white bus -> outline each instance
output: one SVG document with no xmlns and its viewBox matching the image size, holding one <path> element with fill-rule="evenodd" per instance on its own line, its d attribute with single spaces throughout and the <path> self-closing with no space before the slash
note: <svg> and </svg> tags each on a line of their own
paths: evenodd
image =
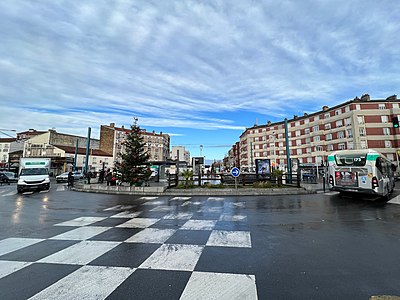
<svg viewBox="0 0 400 300">
<path fill-rule="evenodd" d="M 328 155 L 328 177 L 329 189 L 333 191 L 338 191 L 342 194 L 351 192 L 374 195 L 387 198 L 389 194 L 393 191 L 395 184 L 394 172 L 397 168 L 391 161 L 377 151 L 370 149 L 363 149 L 359 150 L 348 150 L 338 151 Z"/>
</svg>

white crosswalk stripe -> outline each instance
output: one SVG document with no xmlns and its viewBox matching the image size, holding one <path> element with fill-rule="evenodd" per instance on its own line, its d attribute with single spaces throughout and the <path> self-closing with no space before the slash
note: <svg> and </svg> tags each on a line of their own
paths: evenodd
<svg viewBox="0 0 400 300">
<path fill-rule="evenodd" d="M 389 201 L 388 202 L 388 203 L 395 204 L 400 204 L 400 195 L 397 196 Z"/>
<path fill-rule="evenodd" d="M 0 195 L 3 197 L 12 196 L 17 194 L 17 191 L 15 190 L 13 191 L 3 195 Z"/>
</svg>

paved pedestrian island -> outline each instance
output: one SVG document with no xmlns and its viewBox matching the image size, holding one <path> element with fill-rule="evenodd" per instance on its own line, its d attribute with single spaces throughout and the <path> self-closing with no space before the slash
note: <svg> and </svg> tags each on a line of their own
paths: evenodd
<svg viewBox="0 0 400 300">
<path fill-rule="evenodd" d="M 239 256 L 251 255 L 252 245 L 252 237 L 247 222 L 247 217 L 244 202 L 230 202 L 218 197 L 210 197 L 204 201 L 194 201 L 189 197 L 143 197 L 135 204 L 117 205 L 104 209 L 98 217 L 85 215 L 53 225 L 54 235 L 38 238 L 11 237 L 0 241 L 0 288 L 2 299 L 14 298 L 19 299 L 173 299 L 257 299 L 256 275 L 248 273 L 248 267 Z"/>
</svg>

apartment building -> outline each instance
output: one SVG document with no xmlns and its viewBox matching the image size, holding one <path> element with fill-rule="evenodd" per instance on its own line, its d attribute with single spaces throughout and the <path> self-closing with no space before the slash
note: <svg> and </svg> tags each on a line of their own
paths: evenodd
<svg viewBox="0 0 400 300">
<path fill-rule="evenodd" d="M 74 156 L 70 154 L 75 152 L 76 145 L 78 140 L 78 147 L 79 151 L 86 151 L 87 137 L 83 137 L 69 134 L 60 133 L 53 129 L 51 129 L 43 133 L 30 135 L 29 134 L 23 138 L 22 134 L 20 139 L 23 140 L 23 157 L 46 157 L 52 159 L 52 172 L 56 175 L 66 171 L 73 165 Z M 99 156 L 98 160 L 104 160 L 110 156 L 107 153 L 99 151 L 100 141 L 97 139 L 90 139 L 90 144 L 89 149 L 92 156 Z M 96 166 L 89 165 L 89 169 L 96 169 Z M 89 157 L 90 162 L 93 158 Z"/>
<path fill-rule="evenodd" d="M 397 150 L 400 146 L 399 135 L 399 129 L 392 126 L 392 117 L 400 114 L 399 101 L 395 95 L 384 99 L 371 100 L 367 94 L 330 108 L 325 105 L 321 111 L 310 114 L 305 114 L 301 117 L 295 116 L 291 119 L 287 120 L 290 157 L 297 160 L 300 165 L 316 166 L 325 161 L 329 153 L 336 150 L 372 148 L 383 154 L 392 161 L 398 161 Z M 245 129 L 240 137 L 238 153 L 232 150 L 233 159 L 238 160 L 240 167 L 244 170 L 254 169 L 256 159 L 270 159 L 273 166 L 285 169 L 287 164 L 286 155 L 285 121 L 264 124 Z"/>
<path fill-rule="evenodd" d="M 188 166 L 189 164 L 190 166 L 190 152 L 183 146 L 173 146 L 172 149 L 172 154 L 171 156 L 172 160 L 176 160 L 177 159 L 181 162 L 186 162 Z"/>
<path fill-rule="evenodd" d="M 109 125 L 101 125 L 100 130 L 100 150 L 101 150 L 112 155 L 113 161 L 117 161 L 118 157 L 118 153 L 123 153 L 124 149 L 123 141 L 125 140 L 126 135 L 131 130 L 123 127 L 116 127 L 114 122 Z M 160 162 L 167 161 L 170 157 L 170 135 L 161 133 L 156 133 L 155 131 L 149 132 L 143 129 L 142 132 L 145 144 L 145 151 L 147 151 L 150 156 L 150 162 Z"/>
<path fill-rule="evenodd" d="M 16 142 L 16 138 L 0 138 L 0 167 L 8 167 L 9 159 L 9 152 L 10 154 L 11 145 Z"/>
</svg>

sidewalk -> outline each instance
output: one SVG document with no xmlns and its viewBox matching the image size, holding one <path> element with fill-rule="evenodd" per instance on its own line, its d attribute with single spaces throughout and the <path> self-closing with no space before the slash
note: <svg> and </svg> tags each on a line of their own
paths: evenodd
<svg viewBox="0 0 400 300">
<path fill-rule="evenodd" d="M 323 180 L 324 179 L 320 178 L 315 182 L 313 182 L 301 181 L 300 186 L 308 191 L 312 191 L 315 193 L 319 192 L 323 192 Z M 325 182 L 325 191 L 327 192 L 329 191 L 327 182 Z"/>
</svg>

